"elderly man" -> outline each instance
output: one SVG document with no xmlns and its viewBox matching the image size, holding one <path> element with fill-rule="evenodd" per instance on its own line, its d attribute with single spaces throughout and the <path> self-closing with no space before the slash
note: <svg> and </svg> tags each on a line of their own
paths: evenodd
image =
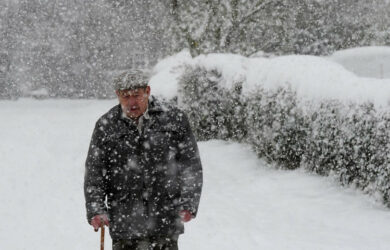
<svg viewBox="0 0 390 250">
<path fill-rule="evenodd" d="M 180 234 L 184 232 L 183 222 L 187 222 L 196 216 L 202 188 L 202 168 L 197 145 L 185 114 L 177 108 L 162 105 L 151 95 L 147 77 L 140 71 L 122 73 L 113 83 L 120 103 L 105 114 L 97 121 L 92 137 L 86 162 L 84 188 L 88 221 L 94 228 L 96 232 L 102 224 L 109 226 L 111 236 L 113 240 L 113 249 L 178 249 L 177 241 Z"/>
</svg>

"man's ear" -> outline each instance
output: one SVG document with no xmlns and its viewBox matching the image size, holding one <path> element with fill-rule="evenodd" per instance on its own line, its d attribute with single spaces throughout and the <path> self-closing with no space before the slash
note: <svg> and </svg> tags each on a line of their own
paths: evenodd
<svg viewBox="0 0 390 250">
<path fill-rule="evenodd" d="M 115 90 L 115 92 L 117 96 L 118 98 L 119 96 L 119 90 Z"/>
<path fill-rule="evenodd" d="M 149 85 L 146 87 L 146 93 L 149 97 L 150 95 L 150 93 L 151 89 Z"/>
</svg>

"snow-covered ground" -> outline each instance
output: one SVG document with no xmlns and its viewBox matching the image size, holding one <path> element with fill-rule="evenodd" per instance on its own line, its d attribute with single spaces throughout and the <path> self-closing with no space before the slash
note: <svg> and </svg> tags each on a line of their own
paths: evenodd
<svg viewBox="0 0 390 250">
<path fill-rule="evenodd" d="M 386 78 L 390 78 L 390 46 L 370 46 L 368 47 L 361 47 L 342 50 L 335 52 L 333 55 L 329 56 L 329 60 L 339 63 L 347 69 L 359 76 L 364 77 L 376 78 L 381 79 Z"/>
<path fill-rule="evenodd" d="M 311 175 L 300 170 L 294 171 L 285 171 L 273 169 L 256 157 L 246 145 L 220 141 L 199 142 L 204 171 L 204 188 L 198 218 L 186 225 L 186 233 L 179 240 L 180 250 L 203 249 L 246 249 L 344 249 L 373 249 L 377 250 L 390 248 L 390 211 L 354 190 L 341 188 L 330 179 Z M 32 249 L 47 250 L 76 249 L 99 249 L 99 237 L 86 222 L 82 186 L 86 153 L 94 123 L 98 117 L 117 102 L 113 101 L 82 101 L 54 100 L 38 101 L 23 99 L 16 102 L 0 102 L 0 160 L 0 216 L 0 249 L 13 250 Z M 111 241 L 108 236 L 105 249 L 111 249 Z"/>
</svg>

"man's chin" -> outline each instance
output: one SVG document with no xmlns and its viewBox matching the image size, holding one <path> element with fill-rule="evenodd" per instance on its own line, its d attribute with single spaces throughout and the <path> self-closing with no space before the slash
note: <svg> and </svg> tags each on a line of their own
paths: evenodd
<svg viewBox="0 0 390 250">
<path fill-rule="evenodd" d="M 126 112 L 127 117 L 132 118 L 130 119 L 135 119 L 139 117 L 141 115 L 139 115 L 137 111 L 137 113 L 131 112 Z"/>
</svg>

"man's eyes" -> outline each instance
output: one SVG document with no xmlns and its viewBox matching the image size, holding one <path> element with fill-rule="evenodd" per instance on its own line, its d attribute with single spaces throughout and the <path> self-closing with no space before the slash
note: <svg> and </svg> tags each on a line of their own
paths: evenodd
<svg viewBox="0 0 390 250">
<path fill-rule="evenodd" d="M 127 98 L 132 97 L 138 98 L 142 96 L 139 94 L 135 94 L 137 95 L 122 95 L 123 98 Z"/>
</svg>

